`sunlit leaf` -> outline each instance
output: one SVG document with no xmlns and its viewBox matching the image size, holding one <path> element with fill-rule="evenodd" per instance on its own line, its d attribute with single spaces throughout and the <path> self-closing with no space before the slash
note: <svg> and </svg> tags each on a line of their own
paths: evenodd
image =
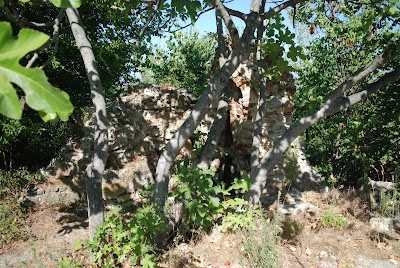
<svg viewBox="0 0 400 268">
<path fill-rule="evenodd" d="M 56 7 L 65 8 L 77 8 L 81 6 L 82 2 L 81 0 L 51 0 L 51 1 Z"/>
<path fill-rule="evenodd" d="M 49 38 L 46 34 L 30 29 L 21 29 L 17 37 L 12 35 L 12 29 L 10 24 L 6 22 L 0 22 L 0 78 L 2 82 L 0 85 L 0 113 L 4 115 L 18 120 L 22 114 L 22 108 L 20 104 L 15 90 L 13 84 L 19 86 L 24 92 L 26 96 L 26 102 L 31 108 L 40 112 L 43 120 L 53 120 L 58 117 L 65 122 L 73 110 L 68 94 L 52 86 L 48 81 L 44 72 L 38 68 L 26 68 L 20 65 L 18 61 L 28 53 L 35 50 L 44 44 Z"/>
</svg>

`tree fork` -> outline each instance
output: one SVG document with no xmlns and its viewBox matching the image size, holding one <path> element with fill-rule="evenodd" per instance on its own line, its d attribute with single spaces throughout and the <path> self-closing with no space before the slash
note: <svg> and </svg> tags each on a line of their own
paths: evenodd
<svg viewBox="0 0 400 268">
<path fill-rule="evenodd" d="M 400 67 L 385 75 L 375 82 L 367 86 L 366 89 L 347 97 L 339 98 L 340 93 L 344 93 L 345 89 L 349 89 L 355 85 L 361 82 L 376 69 L 381 67 L 399 54 L 392 48 L 395 46 L 390 46 L 390 48 L 382 54 L 378 56 L 365 66 L 346 79 L 347 80 L 334 90 L 328 97 L 319 110 L 312 114 L 302 118 L 288 129 L 274 144 L 261 160 L 258 167 L 251 172 L 250 176 L 252 180 L 252 185 L 248 194 L 251 206 L 259 202 L 262 192 L 267 180 L 268 173 L 282 157 L 284 153 L 290 145 L 298 136 L 320 120 L 328 116 L 341 111 L 353 105 L 362 101 L 375 92 L 380 89 L 399 78 L 400 74 Z"/>
</svg>

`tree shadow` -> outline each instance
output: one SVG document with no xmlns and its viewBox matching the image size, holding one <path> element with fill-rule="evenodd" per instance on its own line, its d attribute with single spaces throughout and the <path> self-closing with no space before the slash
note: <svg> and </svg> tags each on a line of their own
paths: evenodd
<svg viewBox="0 0 400 268">
<path fill-rule="evenodd" d="M 59 211 L 62 215 L 56 221 L 62 226 L 58 233 L 62 235 L 68 234 L 72 232 L 77 229 L 88 229 L 88 218 L 87 207 L 86 202 L 77 202 L 61 208 L 60 207 Z"/>
</svg>

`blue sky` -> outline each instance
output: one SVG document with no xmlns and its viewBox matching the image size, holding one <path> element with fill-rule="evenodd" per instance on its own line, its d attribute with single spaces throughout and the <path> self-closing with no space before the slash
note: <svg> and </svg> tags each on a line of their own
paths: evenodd
<svg viewBox="0 0 400 268">
<path fill-rule="evenodd" d="M 215 12 L 216 11 L 212 10 L 200 16 L 196 23 L 194 28 L 200 31 L 201 33 L 214 32 L 216 31 L 215 18 Z M 236 10 L 240 11 L 244 13 L 250 13 L 250 8 L 251 0 L 235 0 L 231 2 L 226 4 L 227 7 Z M 244 23 L 239 19 L 234 18 L 234 22 L 236 26 L 239 30 L 244 29 Z M 292 26 L 288 19 L 287 20 L 286 12 L 284 12 L 285 20 L 286 24 L 290 27 L 288 28 L 292 30 Z M 275 6 L 275 4 L 267 4 L 267 9 Z"/>
<path fill-rule="evenodd" d="M 183 31 L 190 31 L 194 29 L 199 31 L 202 35 L 211 32 L 215 32 L 216 30 L 215 16 L 215 12 L 216 11 L 212 10 L 208 12 L 201 15 L 198 19 L 193 27 L 188 27 Z M 234 0 L 231 2 L 226 4 L 226 6 L 232 9 L 240 11 L 244 13 L 249 13 L 250 9 L 251 0 Z M 243 22 L 240 19 L 234 18 L 234 22 L 239 31 L 243 30 L 245 26 Z M 286 10 L 282 13 L 285 18 L 285 23 L 292 32 L 293 30 L 292 25 L 287 16 Z M 160 44 L 162 47 L 165 43 L 165 41 L 157 37 L 152 37 L 152 44 Z M 276 5 L 274 4 L 267 5 L 267 9 Z"/>
</svg>

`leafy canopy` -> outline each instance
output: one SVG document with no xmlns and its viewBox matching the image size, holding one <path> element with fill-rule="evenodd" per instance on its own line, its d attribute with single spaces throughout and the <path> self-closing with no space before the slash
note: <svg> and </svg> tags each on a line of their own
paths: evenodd
<svg viewBox="0 0 400 268">
<path fill-rule="evenodd" d="M 0 80 L 3 82 L 0 86 L 0 113 L 10 118 L 19 119 L 22 115 L 22 108 L 16 91 L 13 84 L 17 85 L 25 92 L 27 104 L 33 109 L 38 111 L 44 121 L 56 119 L 58 117 L 64 121 L 68 120 L 68 116 L 72 113 L 73 107 L 69 100 L 68 94 L 52 86 L 48 81 L 44 72 L 38 68 L 26 68 L 18 63 L 27 53 L 37 49 L 45 43 L 49 38 L 46 34 L 30 29 L 22 29 L 16 37 L 12 35 L 12 29 L 10 24 L 6 22 L 0 22 Z"/>
</svg>

